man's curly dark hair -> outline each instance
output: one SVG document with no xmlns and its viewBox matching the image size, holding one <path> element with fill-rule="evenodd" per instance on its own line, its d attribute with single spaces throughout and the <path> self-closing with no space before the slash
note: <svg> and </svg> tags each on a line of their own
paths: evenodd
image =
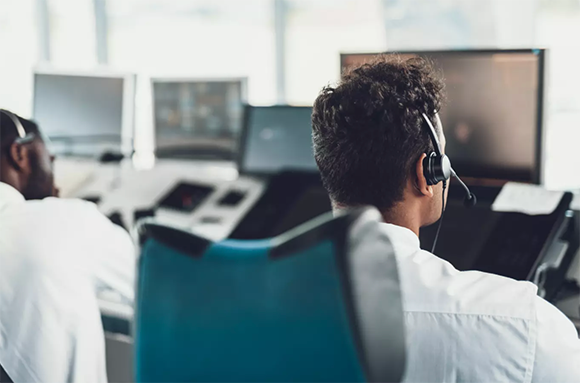
<svg viewBox="0 0 580 383">
<path fill-rule="evenodd" d="M 421 58 L 402 59 L 397 55 L 381 55 L 371 62 L 347 71 L 336 87 L 326 86 L 314 102 L 312 120 L 314 153 L 324 185 L 334 202 L 345 206 L 372 205 L 383 211 L 390 209 L 403 198 L 403 192 L 407 181 L 422 153 L 432 150 L 432 145 L 424 124 L 422 113 L 426 113 L 432 121 L 442 105 L 444 84 L 440 75 L 429 62 Z"/>
</svg>

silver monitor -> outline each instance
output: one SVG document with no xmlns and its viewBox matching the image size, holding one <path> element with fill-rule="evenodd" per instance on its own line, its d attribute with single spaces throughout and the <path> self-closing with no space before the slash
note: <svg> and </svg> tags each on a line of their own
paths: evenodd
<svg viewBox="0 0 580 383">
<path fill-rule="evenodd" d="M 310 172 L 318 172 L 313 153 L 311 133 L 311 121 L 312 107 L 305 107 L 281 105 L 271 106 L 248 106 L 245 111 L 244 126 L 240 154 L 238 162 L 239 172 L 246 174 L 257 174 L 272 175 L 284 170 Z"/>
<path fill-rule="evenodd" d="M 129 156 L 133 149 L 132 142 L 134 130 L 135 88 L 135 75 L 103 73 L 82 73 L 37 71 L 34 75 L 34 88 L 33 117 L 43 133 L 50 139 L 53 152 L 60 155 L 98 156 L 106 152 L 122 153 Z"/>
</svg>

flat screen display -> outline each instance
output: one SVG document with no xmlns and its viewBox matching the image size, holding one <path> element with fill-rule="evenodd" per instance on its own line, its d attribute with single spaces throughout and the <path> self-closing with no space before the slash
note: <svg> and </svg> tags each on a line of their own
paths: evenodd
<svg viewBox="0 0 580 383">
<path fill-rule="evenodd" d="M 243 105 L 245 98 L 245 81 L 241 79 L 233 80 L 165 81 L 153 81 L 155 135 L 156 139 L 156 154 L 160 157 L 222 158 L 231 159 L 235 157 L 242 123 Z"/>
<path fill-rule="evenodd" d="M 544 54 L 543 50 L 520 50 L 516 51 L 458 51 L 436 52 L 405 52 L 399 54 L 404 58 L 422 56 L 432 61 L 445 79 L 447 101 L 440 114 L 447 142 L 446 152 L 451 159 L 455 169 L 461 176 L 479 178 L 532 182 L 539 182 L 541 150 L 541 131 Z M 354 65 L 359 65 L 373 58 L 377 54 L 346 54 L 341 56 L 343 70 Z"/>
<path fill-rule="evenodd" d="M 72 75 L 48 74 L 35 73 L 34 82 L 34 95 L 33 118 L 39 124 L 41 131 L 51 139 L 51 149 L 58 154 L 87 155 L 97 155 L 108 150 L 120 152 L 124 127 L 125 99 L 125 77 L 107 77 Z"/>
<path fill-rule="evenodd" d="M 284 170 L 290 170 L 318 172 L 313 153 L 311 133 L 311 121 L 312 107 L 277 106 L 261 107 L 249 106 L 246 110 L 244 133 L 242 144 L 241 162 L 239 167 L 241 172 L 248 173 L 274 174 Z"/>
</svg>

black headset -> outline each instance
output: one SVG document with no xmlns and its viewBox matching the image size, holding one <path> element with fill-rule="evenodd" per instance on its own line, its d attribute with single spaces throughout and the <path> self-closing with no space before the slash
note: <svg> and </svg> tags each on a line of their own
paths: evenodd
<svg viewBox="0 0 580 383">
<path fill-rule="evenodd" d="M 452 175 L 458 181 L 465 191 L 466 195 L 463 203 L 465 207 L 471 207 L 475 205 L 477 201 L 476 197 L 459 177 L 452 168 L 450 159 L 443 153 L 438 139 L 436 131 L 432 123 L 426 114 L 422 112 L 422 116 L 427 124 L 427 130 L 434 148 L 434 151 L 427 153 L 427 157 L 423 161 L 424 175 L 427 181 L 428 185 L 435 185 L 443 181 L 442 206 L 441 216 L 432 248 L 431 252 L 434 253 L 442 223 L 445 210 L 445 190 L 447 187 L 447 182 Z"/>
<path fill-rule="evenodd" d="M 14 125 L 18 135 L 14 142 L 21 145 L 29 143 L 33 141 L 35 137 L 34 133 L 27 133 L 22 124 L 19 118 L 11 112 L 0 108 L 0 113 L 4 113 L 11 120 Z"/>
<path fill-rule="evenodd" d="M 477 201 L 476 197 L 467 186 L 460 178 L 452 168 L 450 159 L 443 153 L 434 127 L 427 115 L 424 112 L 422 115 L 427 124 L 427 130 L 434 148 L 434 152 L 427 153 L 427 157 L 423 160 L 424 175 L 429 185 L 435 185 L 440 182 L 444 182 L 444 187 L 447 187 L 447 181 L 453 176 L 460 184 L 463 188 L 466 194 L 464 201 L 464 206 L 471 207 L 475 205 Z"/>
</svg>

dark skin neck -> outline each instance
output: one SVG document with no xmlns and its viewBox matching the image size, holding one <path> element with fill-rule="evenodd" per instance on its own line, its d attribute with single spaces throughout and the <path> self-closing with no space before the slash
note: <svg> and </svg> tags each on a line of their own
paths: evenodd
<svg viewBox="0 0 580 383">
<path fill-rule="evenodd" d="M 0 160 L 0 181 L 9 185 L 13 187 L 18 191 L 22 192 L 24 186 L 21 178 L 19 175 L 3 156 Z"/>
</svg>

